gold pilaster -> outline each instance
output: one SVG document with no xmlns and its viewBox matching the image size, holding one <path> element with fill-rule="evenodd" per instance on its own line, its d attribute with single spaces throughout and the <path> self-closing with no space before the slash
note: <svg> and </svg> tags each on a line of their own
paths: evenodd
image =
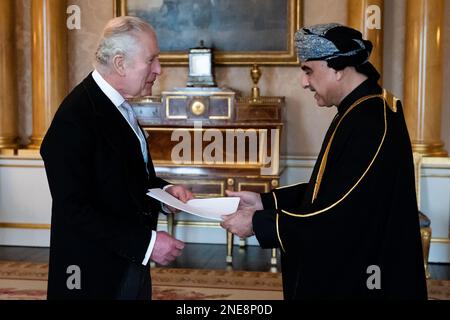
<svg viewBox="0 0 450 320">
<path fill-rule="evenodd" d="M 348 24 L 349 26 L 358 30 L 363 34 L 363 38 L 371 41 L 373 45 L 373 50 L 370 59 L 371 62 L 380 74 L 382 74 L 383 68 L 383 30 L 384 0 L 348 0 Z M 379 26 L 374 25 L 373 21 L 378 21 L 379 18 Z M 375 10 L 369 10 L 373 8 Z"/>
<path fill-rule="evenodd" d="M 0 154 L 8 154 L 15 151 L 12 150 L 17 147 L 17 137 L 18 133 L 17 126 L 17 92 L 16 79 L 15 38 L 14 34 L 15 22 L 15 17 L 14 0 L 2 0 L 0 3 Z"/>
<path fill-rule="evenodd" d="M 444 0 L 408 0 L 406 10 L 405 68 L 404 96 L 405 116 L 413 146 L 413 150 L 425 156 L 447 156 L 441 136 L 442 90 L 442 51 Z"/>
<path fill-rule="evenodd" d="M 33 110 L 33 132 L 31 138 L 31 144 L 27 147 L 30 149 L 39 149 L 45 133 L 49 126 L 54 114 L 67 93 L 68 72 L 67 57 L 67 36 L 66 17 L 65 13 L 67 8 L 66 1 L 56 0 L 32 0 L 32 88 Z"/>
</svg>

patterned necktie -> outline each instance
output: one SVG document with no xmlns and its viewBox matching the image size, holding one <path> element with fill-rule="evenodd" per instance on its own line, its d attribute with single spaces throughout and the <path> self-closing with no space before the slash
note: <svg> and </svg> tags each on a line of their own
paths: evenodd
<svg viewBox="0 0 450 320">
<path fill-rule="evenodd" d="M 133 110 L 130 104 L 126 101 L 125 101 L 119 106 L 125 111 L 124 115 L 125 113 L 126 118 L 136 134 L 140 142 L 141 150 L 143 157 L 144 160 L 146 164 L 148 163 L 148 159 L 147 144 L 146 139 L 140 127 L 139 126 Z"/>
</svg>

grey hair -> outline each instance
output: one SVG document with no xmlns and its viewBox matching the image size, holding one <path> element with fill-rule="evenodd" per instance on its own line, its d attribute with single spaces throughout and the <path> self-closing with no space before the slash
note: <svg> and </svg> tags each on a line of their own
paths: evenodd
<svg viewBox="0 0 450 320">
<path fill-rule="evenodd" d="M 138 45 L 137 32 L 154 32 L 153 28 L 146 22 L 138 17 L 126 16 L 122 16 L 110 20 L 107 24 L 104 29 L 95 54 L 95 58 L 94 67 L 98 69 L 106 70 L 110 69 L 111 59 L 117 55 L 123 55 L 126 62 L 130 62 L 130 59 L 136 52 Z"/>
</svg>

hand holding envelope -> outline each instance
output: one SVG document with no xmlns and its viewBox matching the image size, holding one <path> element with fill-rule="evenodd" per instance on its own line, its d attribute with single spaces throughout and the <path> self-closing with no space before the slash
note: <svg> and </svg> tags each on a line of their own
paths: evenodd
<svg viewBox="0 0 450 320">
<path fill-rule="evenodd" d="M 223 221 L 221 222 L 221 226 L 228 231 L 242 238 L 246 238 L 254 235 L 253 226 L 252 220 L 254 215 L 257 210 L 262 210 L 263 207 L 261 199 L 260 194 L 252 192 L 245 191 L 237 192 L 226 191 L 228 196 L 235 196 L 239 197 L 240 201 L 238 209 L 235 213 L 223 217 Z"/>
<path fill-rule="evenodd" d="M 190 200 L 194 198 L 194 196 L 192 192 L 181 185 L 169 185 L 171 186 L 166 186 L 163 190 L 165 191 L 176 198 L 185 203 Z M 179 210 L 170 206 L 163 206 L 163 211 L 167 213 L 168 210 L 171 213 L 175 213 L 179 212 Z"/>
<path fill-rule="evenodd" d="M 253 235 L 252 218 L 256 211 L 263 209 L 260 195 L 258 193 L 242 191 L 243 192 L 236 192 L 226 191 L 228 197 L 200 199 L 194 199 L 190 200 L 185 203 L 179 200 L 161 189 L 150 189 L 147 195 L 167 205 L 187 213 L 210 219 L 221 221 L 221 226 L 225 229 L 242 238 L 245 238 Z"/>
<path fill-rule="evenodd" d="M 205 199 L 194 199 L 190 200 L 185 203 L 181 201 L 159 188 L 150 189 L 147 195 L 167 205 L 182 211 L 205 218 L 221 221 L 222 220 L 222 216 L 234 213 L 238 208 L 240 197 L 207 198 Z"/>
</svg>

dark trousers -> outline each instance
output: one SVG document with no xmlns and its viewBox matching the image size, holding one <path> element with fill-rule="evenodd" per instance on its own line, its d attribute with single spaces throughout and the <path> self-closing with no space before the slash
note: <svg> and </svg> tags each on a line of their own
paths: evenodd
<svg viewBox="0 0 450 320">
<path fill-rule="evenodd" d="M 151 284 L 150 271 L 149 267 L 132 263 L 130 263 L 127 271 L 123 279 L 116 298 L 119 300 L 151 300 Z"/>
</svg>

